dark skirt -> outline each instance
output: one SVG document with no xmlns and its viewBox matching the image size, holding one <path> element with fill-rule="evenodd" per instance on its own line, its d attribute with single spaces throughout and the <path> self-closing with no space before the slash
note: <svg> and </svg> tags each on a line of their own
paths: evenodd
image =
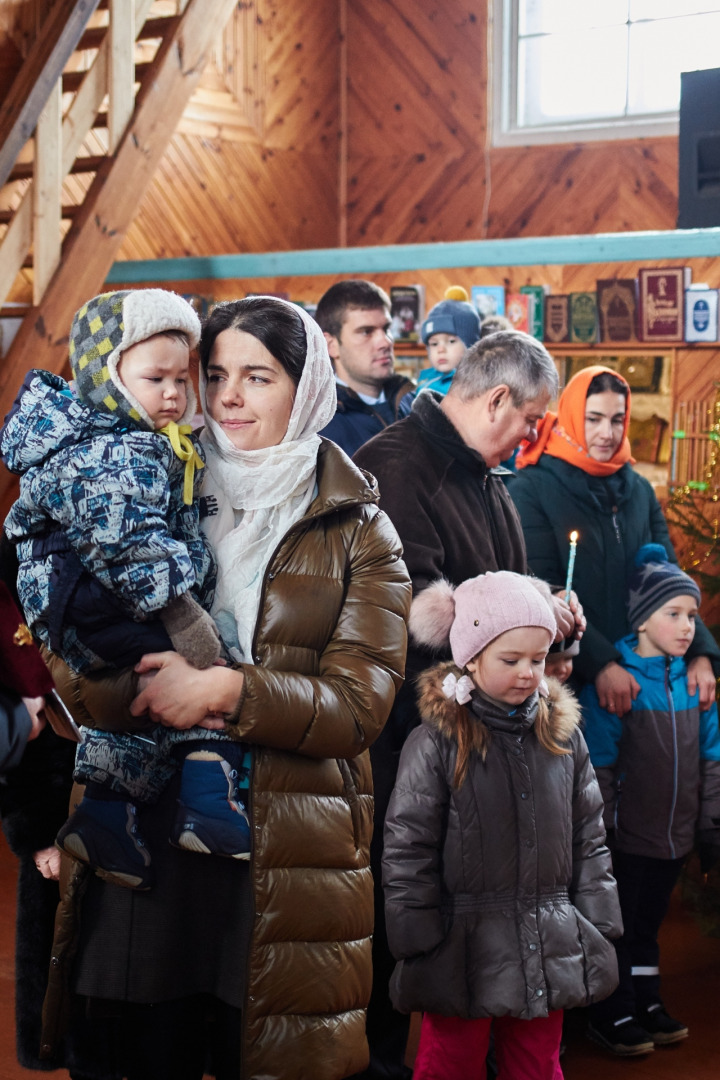
<svg viewBox="0 0 720 1080">
<path fill-rule="evenodd" d="M 243 1008 L 246 982 L 246 969 L 253 915 L 249 862 L 173 849 L 168 840 L 180 780 L 174 780 L 157 806 L 140 809 L 139 827 L 151 853 L 156 882 L 150 891 L 140 892 L 105 883 L 93 875 L 82 902 L 80 942 L 72 981 L 76 992 L 87 997 L 139 1003 L 157 1003 L 206 993 L 235 1008 Z"/>
</svg>

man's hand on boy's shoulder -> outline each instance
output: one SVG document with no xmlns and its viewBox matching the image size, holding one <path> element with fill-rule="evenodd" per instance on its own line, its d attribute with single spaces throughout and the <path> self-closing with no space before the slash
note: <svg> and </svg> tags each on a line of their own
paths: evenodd
<svg viewBox="0 0 720 1080">
<path fill-rule="evenodd" d="M 716 699 L 716 680 L 710 660 L 707 656 L 697 656 L 689 661 L 687 671 L 688 691 L 692 697 L 697 689 L 699 693 L 699 702 L 701 709 L 705 710 L 710 708 Z"/>
<path fill-rule="evenodd" d="M 596 676 L 595 685 L 600 706 L 610 712 L 622 717 L 631 710 L 633 701 L 640 691 L 640 686 L 632 674 L 616 662 L 611 660 Z"/>
</svg>

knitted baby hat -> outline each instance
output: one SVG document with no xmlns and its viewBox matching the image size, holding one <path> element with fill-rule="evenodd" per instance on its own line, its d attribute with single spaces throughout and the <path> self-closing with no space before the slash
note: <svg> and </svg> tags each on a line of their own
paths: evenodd
<svg viewBox="0 0 720 1080">
<path fill-rule="evenodd" d="M 82 306 L 73 318 L 70 334 L 69 357 L 78 397 L 89 406 L 101 412 L 123 417 L 137 425 L 155 427 L 146 411 L 121 382 L 117 369 L 122 353 L 133 345 L 165 331 L 181 331 L 187 335 L 190 347 L 194 348 L 200 338 L 200 322 L 192 306 L 179 295 L 162 289 L 142 289 L 111 292 L 98 295 Z M 192 416 L 196 407 L 195 395 L 188 383 L 188 405 L 180 422 L 187 422 Z"/>
<path fill-rule="evenodd" d="M 542 627 L 548 630 L 551 642 L 556 635 L 557 625 L 552 607 L 549 587 L 543 581 L 506 571 L 498 571 L 477 576 L 462 583 L 455 589 L 444 579 L 435 582 L 420 593 L 412 603 L 408 624 L 411 636 L 420 644 L 439 650 L 450 646 L 453 661 L 461 669 L 489 644 L 506 631 L 521 627 Z"/>
<path fill-rule="evenodd" d="M 442 333 L 458 336 L 468 348 L 480 339 L 480 320 L 477 311 L 469 302 L 468 292 L 460 286 L 451 286 L 446 290 L 444 299 L 432 307 L 421 327 L 421 340 L 425 345 L 433 334 Z"/>
<path fill-rule="evenodd" d="M 693 579 L 681 570 L 679 566 L 669 561 L 664 547 L 659 544 L 649 543 L 642 546 L 637 552 L 634 562 L 635 568 L 630 577 L 629 584 L 628 615 L 631 628 L 635 632 L 649 617 L 669 600 L 678 596 L 692 596 L 699 606 L 701 598 L 700 589 Z"/>
</svg>

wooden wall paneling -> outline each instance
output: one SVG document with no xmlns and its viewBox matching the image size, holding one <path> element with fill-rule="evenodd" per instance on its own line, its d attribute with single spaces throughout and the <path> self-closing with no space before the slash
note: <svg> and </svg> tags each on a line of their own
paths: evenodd
<svg viewBox="0 0 720 1080">
<path fill-rule="evenodd" d="M 689 346 L 677 348 L 674 376 L 673 396 L 676 401 L 700 401 L 713 399 L 717 388 L 720 383 L 720 344 L 713 350 L 707 347 L 701 350 Z"/>
<path fill-rule="evenodd" d="M 619 231 L 637 231 L 674 228 L 677 209 L 677 139 L 656 139 L 644 147 L 622 141 L 539 147 L 493 149 L 490 153 L 491 190 L 489 236 L 578 234 Z"/>
<path fill-rule="evenodd" d="M 335 245 L 339 238 L 341 217 L 347 217 L 346 243 L 393 243 L 672 227 L 676 216 L 677 144 L 675 138 L 486 150 L 487 5 L 468 5 L 459 0 L 353 0 L 347 3 L 347 124 L 340 128 L 340 0 L 252 0 L 237 7 L 222 45 L 179 129 L 189 140 L 173 160 L 176 181 L 198 206 L 191 228 L 181 228 L 171 205 L 163 206 L 164 168 L 154 197 L 141 204 L 123 258 L 141 250 L 144 257 L 243 250 L 254 251 Z M 13 28 L 6 42 L 9 64 L 31 40 L 28 18 L 47 17 L 41 0 L 0 0 L 0 24 Z M 237 180 L 234 201 L 224 187 L 214 193 L 215 170 L 202 168 L 204 154 L 210 153 L 219 173 Z M 341 191 L 337 150 L 342 136 L 348 147 L 347 192 Z M 204 204 L 223 204 L 225 243 L 213 211 L 203 214 Z M 253 190 L 245 192 L 241 177 L 247 169 Z M 273 206 L 272 221 L 263 213 L 262 203 Z M 483 219 L 489 195 L 489 222 Z M 289 157 L 265 156 L 286 151 Z"/>
<path fill-rule="evenodd" d="M 266 36 L 262 13 L 258 10 L 261 5 L 254 0 L 238 6 L 223 34 L 223 63 L 222 70 L 228 83 L 228 87 L 244 115 L 249 126 L 261 138 L 264 128 L 264 116 L 266 101 L 267 64 L 262 51 Z"/>
<path fill-rule="evenodd" d="M 134 259 L 180 254 L 201 255 L 240 251 L 289 250 L 334 245 L 337 233 L 336 167 L 319 167 L 318 157 L 291 150 L 275 150 L 248 143 L 222 143 L 176 134 L 120 250 L 119 257 Z M 174 203 L 168 192 L 182 193 L 182 204 L 195 207 L 181 223 L 179 212 L 180 199 Z M 182 168 L 175 172 L 172 162 L 182 160 Z M 188 231 L 188 223 L 194 219 L 196 226 Z"/>
<path fill-rule="evenodd" d="M 453 3 L 440 7 L 432 0 L 402 0 L 391 5 L 373 0 L 362 0 L 348 7 L 348 244 L 430 241 L 482 235 L 486 74 L 483 22 L 463 5 Z"/>
<path fill-rule="evenodd" d="M 263 53 L 265 61 L 263 144 L 269 148 L 290 150 L 318 157 L 317 169 L 330 169 L 334 183 L 337 179 L 339 103 L 339 0 L 301 0 L 289 5 L 286 0 L 264 0 L 258 5 L 262 18 Z M 310 201 L 313 194 L 311 186 L 305 193 Z"/>
<path fill-rule="evenodd" d="M 474 24 L 461 0 L 450 0 L 444 4 L 363 0 L 350 6 L 348 45 L 349 121 L 348 242 L 382 244 L 525 235 L 544 235 L 673 228 L 677 211 L 677 139 L 667 138 L 508 148 L 492 148 L 486 123 L 487 5 L 476 5 Z M 487 200 L 490 209 L 486 230 L 482 210 Z M 375 163 L 384 156 L 385 174 Z"/>
<path fill-rule="evenodd" d="M 354 0 L 343 4 L 338 0 L 251 0 L 238 9 L 181 123 L 182 151 L 174 140 L 158 176 L 158 189 L 141 205 L 121 257 L 202 254 L 333 246 L 341 239 L 351 245 L 460 240 L 488 236 L 543 235 L 672 227 L 676 215 L 677 142 L 674 138 L 499 149 L 490 147 L 486 120 L 487 32 L 486 5 L 469 6 L 459 0 Z M 170 172 L 199 208 L 190 215 L 192 226 L 183 226 L 161 196 Z M 340 87 L 339 15 L 346 9 L 347 86 Z M 219 229 L 214 209 L 202 212 L 211 202 L 222 205 L 225 226 Z M 347 143 L 347 176 L 338 157 L 338 146 Z M 340 113 L 342 97 L 347 96 L 347 122 Z"/>
<path fill-rule="evenodd" d="M 338 236 L 337 172 L 338 96 L 338 25 L 336 0 L 300 0 L 292 6 L 281 0 L 259 0 L 237 8 L 187 109 L 118 255 L 130 259 L 182 254 L 207 254 L 333 246 Z M 235 68 L 238 55 L 243 79 Z"/>
</svg>

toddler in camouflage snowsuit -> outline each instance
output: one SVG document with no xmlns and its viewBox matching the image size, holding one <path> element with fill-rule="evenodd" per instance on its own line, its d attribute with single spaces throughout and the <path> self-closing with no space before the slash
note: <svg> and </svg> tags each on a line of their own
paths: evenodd
<svg viewBox="0 0 720 1080">
<path fill-rule="evenodd" d="M 198 472 L 204 465 L 201 446 L 189 427 L 196 403 L 188 372 L 190 351 L 199 340 L 200 324 L 194 309 L 178 295 L 158 289 L 106 293 L 92 299 L 75 314 L 69 337 L 73 387 L 52 373 L 33 369 L 27 376 L 0 435 L 0 453 L 9 470 L 20 474 L 20 495 L 6 519 L 5 530 L 19 554 L 18 594 L 34 634 L 77 673 L 132 666 L 145 654 L 174 648 L 196 667 L 207 667 L 220 657 L 222 647 L 214 623 L 205 610 L 212 600 L 215 574 L 213 559 L 199 527 Z M 249 830 L 246 811 L 238 791 L 238 777 L 247 777 L 246 748 L 219 732 L 196 728 L 182 732 L 150 724 L 148 732 L 135 735 L 86 729 L 77 757 L 75 778 L 87 785 L 84 798 L 58 835 L 57 846 L 107 879 L 134 889 L 151 887 L 151 858 L 137 828 L 137 806 L 154 803 L 182 762 L 180 800 L 170 840 L 190 850 L 249 858 Z"/>
</svg>

